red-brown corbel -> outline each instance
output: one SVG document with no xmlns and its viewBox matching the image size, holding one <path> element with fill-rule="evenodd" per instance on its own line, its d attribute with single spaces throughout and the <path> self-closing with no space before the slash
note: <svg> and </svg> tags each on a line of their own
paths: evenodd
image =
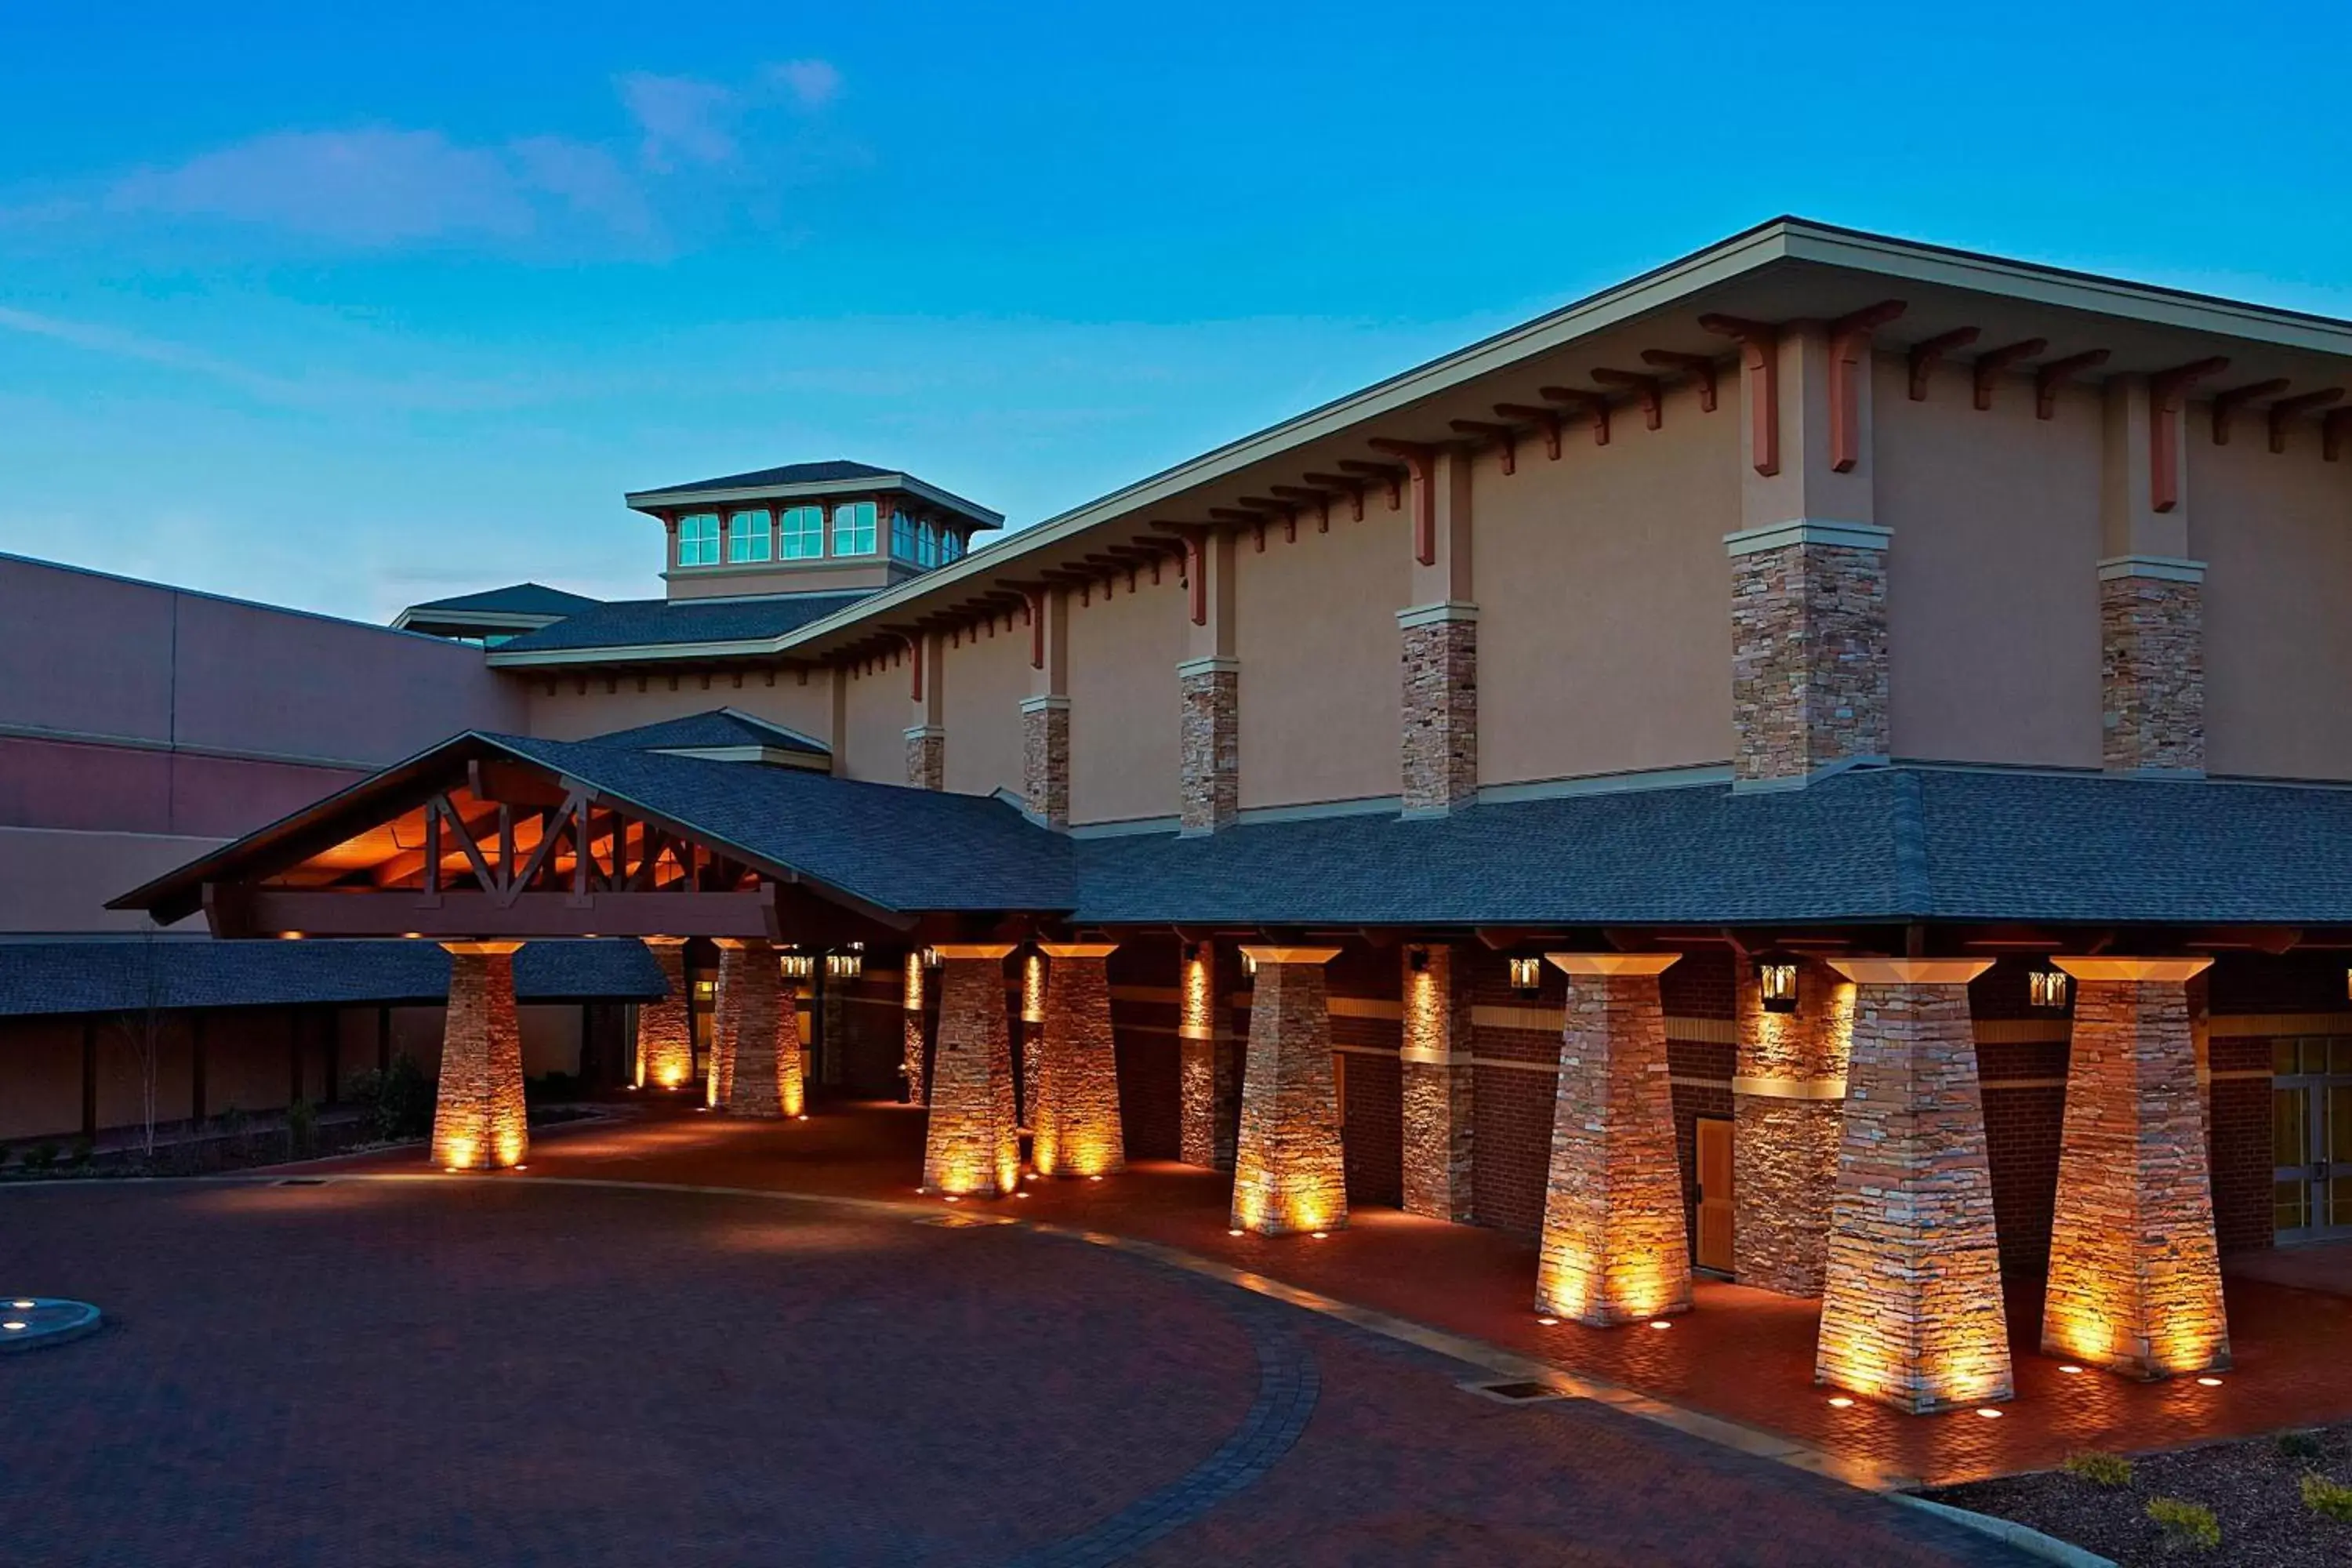
<svg viewBox="0 0 2352 1568">
<path fill-rule="evenodd" d="M 1702 354 L 1664 350 L 1651 349 L 1643 351 L 1640 356 L 1644 363 L 1690 374 L 1694 378 L 1699 393 L 1701 412 L 1714 413 L 1717 407 L 1718 393 L 1717 366 L 1713 357 Z"/>
<path fill-rule="evenodd" d="M 2217 390 L 2213 395 L 2211 408 L 2211 434 L 2213 445 L 2227 446 L 2232 416 L 2237 409 L 2254 400 L 2284 392 L 2290 384 L 2284 378 L 2276 378 L 2228 389 Z"/>
<path fill-rule="evenodd" d="M 1663 421 L 1663 384 L 1659 377 L 1634 373 L 1599 367 L 1591 373 L 1592 378 L 1606 387 L 1615 387 L 1632 391 L 1644 416 L 1645 428 L 1654 431 L 1661 429 Z"/>
<path fill-rule="evenodd" d="M 1751 461 L 1756 473 L 1766 478 L 1780 473 L 1778 325 L 1707 312 L 1697 320 L 1701 329 L 1731 338 L 1741 349 L 1743 369 L 1752 381 L 1749 399 Z"/>
<path fill-rule="evenodd" d="M 1367 443 L 1374 449 L 1402 458 L 1411 474 L 1414 494 L 1412 524 L 1415 559 L 1424 567 L 1436 564 L 1434 469 L 1436 448 L 1426 444 L 1374 437 Z"/>
<path fill-rule="evenodd" d="M 2058 390 L 2073 375 L 2103 364 L 2110 358 L 2110 351 L 2097 348 L 2048 362 L 2037 367 L 2034 375 L 2037 420 L 2047 421 L 2053 418 Z"/>
<path fill-rule="evenodd" d="M 2148 380 L 2148 403 L 2151 509 L 2159 513 L 2170 512 L 2179 505 L 2178 476 L 2180 416 L 2186 392 L 2197 381 L 2223 372 L 2231 361 L 2217 355 L 2152 374 Z"/>
<path fill-rule="evenodd" d="M 2335 405 L 2345 396 L 2345 388 L 2332 387 L 2281 398 L 2271 404 L 2266 411 L 2269 450 L 2274 454 L 2285 452 L 2287 429 L 2293 420 L 2306 413 Z"/>
<path fill-rule="evenodd" d="M 1849 472 L 1858 465 L 1860 454 L 1859 402 L 1861 381 L 1868 374 L 1871 335 L 1878 328 L 1900 317 L 1907 306 L 1903 300 L 1884 300 L 1831 322 L 1828 331 L 1828 358 L 1831 468 L 1837 472 Z"/>
<path fill-rule="evenodd" d="M 1595 446 L 1608 446 L 1612 438 L 1611 406 L 1607 395 L 1599 391 L 1559 386 L 1538 387 L 1538 395 L 1547 400 L 1566 405 L 1572 412 L 1583 412 L 1592 422 Z"/>
<path fill-rule="evenodd" d="M 1912 346 L 1908 354 L 1908 396 L 1911 401 L 1921 402 L 1926 400 L 1934 371 L 1944 356 L 1953 350 L 1973 344 L 1980 335 L 1980 328 L 1961 327 L 1921 341 Z"/>
</svg>

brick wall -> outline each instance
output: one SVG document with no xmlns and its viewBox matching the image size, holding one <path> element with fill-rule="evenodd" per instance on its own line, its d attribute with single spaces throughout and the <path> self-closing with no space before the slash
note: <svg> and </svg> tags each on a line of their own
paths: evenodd
<svg viewBox="0 0 2352 1568">
<path fill-rule="evenodd" d="M 1396 1206 L 1401 1205 L 1402 1131 L 1401 1061 L 1397 1055 L 1400 1027 L 1392 1021 L 1337 1016 L 1332 1019 L 1333 1044 L 1340 1050 L 1344 1082 L 1343 1149 L 1349 1203 Z"/>
<path fill-rule="evenodd" d="M 1179 1049 L 1175 993 L 1179 962 L 1179 945 L 1171 938 L 1142 938 L 1125 942 L 1108 960 L 1123 1129 L 1129 1160 L 1181 1158 L 1179 1111 Z"/>
<path fill-rule="evenodd" d="M 2226 1037 L 2210 1041 L 2210 1062 L 2216 1077 L 2210 1089 L 2210 1130 L 2212 1188 L 2217 1239 L 2223 1254 L 2268 1248 L 2273 1242 L 2273 1102 L 2269 1078 L 2273 1043 L 2270 1038 Z M 2256 1071 L 2265 1076 L 2229 1079 L 2219 1075 L 2237 1070 Z"/>
</svg>

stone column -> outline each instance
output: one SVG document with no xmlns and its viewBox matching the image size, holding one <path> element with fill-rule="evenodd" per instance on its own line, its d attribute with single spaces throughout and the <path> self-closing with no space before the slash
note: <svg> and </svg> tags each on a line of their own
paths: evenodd
<svg viewBox="0 0 2352 1568">
<path fill-rule="evenodd" d="M 2013 1385 L 1990 1178 L 1988 1147 L 1967 986 L 1992 961 L 1973 959 L 1855 959 L 1832 961 L 1857 990 L 1816 1363 L 1816 1380 L 1915 1414 L 2008 1399 Z"/>
<path fill-rule="evenodd" d="M 1601 1328 L 1688 1310 L 1691 1272 L 1658 977 L 1680 954 L 1549 953 L 1547 959 L 1569 977 L 1536 1301 L 1537 1310 Z"/>
<path fill-rule="evenodd" d="M 1397 615 L 1402 640 L 1402 776 L 1403 809 L 1407 815 L 1438 815 L 1475 801 L 1477 787 L 1477 606 L 1469 604 L 1444 603 L 1407 609 Z"/>
<path fill-rule="evenodd" d="M 657 1089 L 675 1089 L 683 1087 L 692 1076 L 691 1002 L 684 962 L 685 938 L 657 937 L 644 940 L 660 968 L 668 991 L 663 998 L 640 1004 L 637 1015 L 637 1045 L 640 1085 L 650 1084 Z"/>
<path fill-rule="evenodd" d="M 1347 1222 L 1347 1198 L 1324 966 L 1339 949 L 1260 946 L 1241 950 L 1256 965 L 1232 1206 L 1232 1226 L 1266 1236 L 1338 1230 Z"/>
<path fill-rule="evenodd" d="M 905 732 L 906 752 L 906 781 L 909 785 L 936 791 L 944 788 L 945 732 L 943 729 L 929 726 L 909 727 Z"/>
<path fill-rule="evenodd" d="M 731 1098 L 743 995 L 739 982 L 744 964 L 742 942 L 730 939 L 719 940 L 719 963 L 714 985 L 709 1053 L 706 1064 L 706 1105 L 713 1110 L 727 1105 Z"/>
<path fill-rule="evenodd" d="M 520 1165 L 527 1157 L 529 1140 L 522 1064 L 512 977 L 512 957 L 520 942 L 446 942 L 441 944 L 450 954 L 451 972 L 431 1145 L 432 1162 L 450 1171 Z"/>
<path fill-rule="evenodd" d="M 773 944 L 763 939 L 721 939 L 721 1016 L 727 1026 L 713 1036 L 724 1038 L 726 1071 L 713 1075 L 719 1092 L 716 1103 L 731 1114 L 765 1119 L 799 1115 L 803 1101 L 795 1008 L 781 984 L 779 959 Z"/>
<path fill-rule="evenodd" d="M 2199 1085 L 2186 983 L 2210 964 L 2210 959 L 2054 958 L 2077 981 L 2042 1342 L 2043 1352 L 2152 1379 L 2228 1366 L 2231 1356 L 2212 1212 L 2206 1116 Z"/>
<path fill-rule="evenodd" d="M 1190 943 L 1181 960 L 1179 996 L 1180 1096 L 1180 1157 L 1184 1163 L 1228 1171 L 1234 1168 L 1237 1083 L 1235 1042 L 1227 1002 L 1230 987 L 1223 951 L 1209 941 Z"/>
<path fill-rule="evenodd" d="M 1024 800 L 1028 815 L 1050 828 L 1060 831 L 1069 826 L 1070 701 L 1065 694 L 1027 697 L 1022 703 Z"/>
<path fill-rule="evenodd" d="M 922 949 L 910 949 L 907 954 L 902 980 L 902 1068 L 908 1086 L 908 1103 L 920 1106 L 926 1102 L 925 954 Z"/>
<path fill-rule="evenodd" d="M 2204 768 L 2201 584 L 2205 569 L 2200 563 L 2126 557 L 2102 561 L 2098 568 L 2102 642 L 2103 764 L 2107 771 L 2142 774 L 2202 774 Z"/>
<path fill-rule="evenodd" d="M 940 657 L 943 637 L 938 633 L 922 633 L 909 638 L 911 723 L 904 731 L 906 746 L 906 782 L 910 785 L 937 791 L 944 788 L 945 734 Z"/>
<path fill-rule="evenodd" d="M 1017 1107 L 1023 1125 L 1034 1128 L 1039 1100 L 1047 982 L 1047 962 L 1040 952 L 1024 952 L 1020 961 L 1020 989 L 1019 1068 Z"/>
<path fill-rule="evenodd" d="M 1406 949 L 1402 958 L 1402 1195 L 1405 1211 L 1454 1222 L 1473 1219 L 1474 1070 L 1471 1064 L 1472 1011 L 1467 955 L 1455 946 L 1436 944 Z"/>
<path fill-rule="evenodd" d="M 1889 752 L 1885 549 L 1892 531 L 1871 524 L 1798 521 L 1737 532 L 1726 537 L 1732 565 L 1734 773 L 1736 784 L 1795 784 L 1837 763 L 1885 758 Z"/>
<path fill-rule="evenodd" d="M 1003 958 L 1014 950 L 1010 943 L 940 945 L 941 999 L 926 1134 L 923 1190 L 952 1195 L 998 1196 L 1013 1190 L 1019 1180 L 1019 1149 L 1005 1005 Z"/>
<path fill-rule="evenodd" d="M 1737 998 L 1738 1040 L 1732 1084 L 1734 1112 L 1734 1270 L 1738 1283 L 1797 1297 L 1821 1295 L 1840 1139 L 1853 1004 L 1853 986 L 1843 975 L 1812 960 L 1793 960 L 1799 966 L 1799 1006 L 1793 1013 L 1764 1011 L 1754 965 L 1741 964 Z"/>
<path fill-rule="evenodd" d="M 1045 997 L 1037 1097 L 1033 1114 L 1032 1163 L 1044 1175 L 1098 1176 L 1124 1169 L 1123 1134 L 1107 962 L 1117 943 L 1054 944 L 1039 948 L 1050 962 Z"/>
<path fill-rule="evenodd" d="M 1238 816 L 1238 662 L 1233 658 L 1205 658 L 1189 660 L 1178 667 L 1181 711 L 1180 733 L 1181 830 L 1186 834 L 1208 833 L 1233 825 Z"/>
</svg>

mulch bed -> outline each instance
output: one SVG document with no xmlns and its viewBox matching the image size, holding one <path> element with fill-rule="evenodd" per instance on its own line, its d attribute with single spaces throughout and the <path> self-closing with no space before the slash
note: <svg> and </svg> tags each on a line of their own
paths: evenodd
<svg viewBox="0 0 2352 1568">
<path fill-rule="evenodd" d="M 2305 1436 L 2318 1443 L 2316 1455 L 2290 1455 L 2276 1436 L 2237 1440 L 2133 1458 L 2134 1472 L 2127 1486 L 2107 1488 L 2061 1469 L 1963 1485 L 1927 1493 L 1933 1500 L 2017 1521 L 2126 1565 L 2212 1563 L 2259 1568 L 2338 1568 L 2352 1562 L 2352 1523 L 2332 1521 L 2308 1510 L 2300 1494 L 2301 1477 L 2313 1470 L 2338 1482 L 2352 1482 L 2352 1423 L 2310 1430 Z M 2155 1496 L 2184 1500 L 2210 1508 L 2221 1531 L 2221 1544 L 2209 1552 L 2167 1542 L 2164 1531 L 2145 1511 Z"/>
</svg>

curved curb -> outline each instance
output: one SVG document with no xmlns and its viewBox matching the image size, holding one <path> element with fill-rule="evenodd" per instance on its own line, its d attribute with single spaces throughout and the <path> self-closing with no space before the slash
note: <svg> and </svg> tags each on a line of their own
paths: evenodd
<svg viewBox="0 0 2352 1568">
<path fill-rule="evenodd" d="M 0 1353 L 16 1353 L 55 1346 L 92 1334 L 103 1324 L 102 1313 L 92 1304 L 66 1299 L 22 1297 L 0 1299 Z"/>
<path fill-rule="evenodd" d="M 1955 1525 L 1997 1540 L 2025 1553 L 2065 1568 L 2117 1568 L 2116 1562 L 2015 1521 L 1972 1511 L 1902 1492 L 1890 1493 L 1894 1501 L 1941 1519 Z"/>
</svg>

